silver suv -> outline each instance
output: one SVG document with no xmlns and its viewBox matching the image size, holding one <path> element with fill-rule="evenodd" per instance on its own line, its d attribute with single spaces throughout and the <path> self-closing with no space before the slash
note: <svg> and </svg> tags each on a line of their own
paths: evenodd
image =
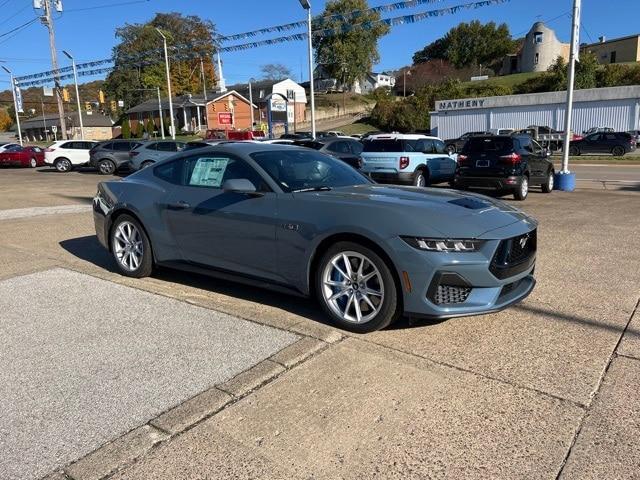
<svg viewBox="0 0 640 480">
<path fill-rule="evenodd" d="M 169 157 L 183 150 L 186 144 L 183 142 L 170 140 L 152 141 L 141 145 L 129 152 L 129 167 L 133 170 L 139 170 L 159 161 Z"/>
<path fill-rule="evenodd" d="M 89 161 L 89 165 L 97 169 L 100 174 L 107 175 L 113 174 L 120 168 L 124 166 L 128 166 L 129 160 L 129 152 L 134 149 L 142 145 L 143 141 L 129 140 L 114 140 L 110 141 L 102 142 L 92 148 L 89 153 L 90 157 Z"/>
</svg>

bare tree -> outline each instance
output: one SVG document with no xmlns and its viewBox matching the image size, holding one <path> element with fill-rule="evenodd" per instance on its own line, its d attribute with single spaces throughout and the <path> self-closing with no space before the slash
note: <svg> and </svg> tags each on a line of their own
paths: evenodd
<svg viewBox="0 0 640 480">
<path fill-rule="evenodd" d="M 262 78 L 268 80 L 281 80 L 292 76 L 291 70 L 283 64 L 275 63 L 269 63 L 261 66 Z"/>
</svg>

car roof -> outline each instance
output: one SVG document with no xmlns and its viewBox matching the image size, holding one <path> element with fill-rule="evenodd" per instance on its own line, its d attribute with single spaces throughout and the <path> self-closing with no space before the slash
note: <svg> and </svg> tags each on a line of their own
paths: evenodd
<svg viewBox="0 0 640 480">
<path fill-rule="evenodd" d="M 266 151 L 281 151 L 285 148 L 288 152 L 292 149 L 298 149 L 302 151 L 309 151 L 309 149 L 304 147 L 300 147 L 293 145 L 283 145 L 258 142 L 243 142 L 229 142 L 202 148 L 197 151 L 202 152 L 224 152 L 232 154 L 247 155 L 254 153 Z"/>
<path fill-rule="evenodd" d="M 412 134 L 390 133 L 384 133 L 382 134 L 376 134 L 368 136 L 367 139 L 368 141 L 373 140 L 386 140 L 390 139 L 399 140 L 405 139 L 405 140 L 428 139 L 440 140 L 438 137 L 421 134 Z"/>
</svg>

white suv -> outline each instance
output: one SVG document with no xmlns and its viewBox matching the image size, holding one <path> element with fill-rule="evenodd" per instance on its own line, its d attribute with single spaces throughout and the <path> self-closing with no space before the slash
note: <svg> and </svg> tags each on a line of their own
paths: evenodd
<svg viewBox="0 0 640 480">
<path fill-rule="evenodd" d="M 90 158 L 89 151 L 99 142 L 91 141 L 64 140 L 55 142 L 44 150 L 45 154 L 45 164 L 49 165 L 53 165 L 56 170 L 60 172 L 68 172 L 72 170 L 74 166 L 80 166 L 88 164 Z"/>
</svg>

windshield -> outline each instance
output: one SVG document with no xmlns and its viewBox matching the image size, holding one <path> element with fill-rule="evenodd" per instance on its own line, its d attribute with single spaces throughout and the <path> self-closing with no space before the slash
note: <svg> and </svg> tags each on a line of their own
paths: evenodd
<svg viewBox="0 0 640 480">
<path fill-rule="evenodd" d="M 273 180 L 286 192 L 304 190 L 333 188 L 371 183 L 367 178 L 342 161 L 321 153 L 311 150 L 286 149 L 288 150 L 273 150 L 251 153 L 251 158 L 270 175 Z"/>
<path fill-rule="evenodd" d="M 491 152 L 496 153 L 502 153 L 511 151 L 513 148 L 513 142 L 512 138 L 506 137 L 472 137 L 465 144 L 462 151 L 464 153 L 487 153 Z"/>
</svg>

